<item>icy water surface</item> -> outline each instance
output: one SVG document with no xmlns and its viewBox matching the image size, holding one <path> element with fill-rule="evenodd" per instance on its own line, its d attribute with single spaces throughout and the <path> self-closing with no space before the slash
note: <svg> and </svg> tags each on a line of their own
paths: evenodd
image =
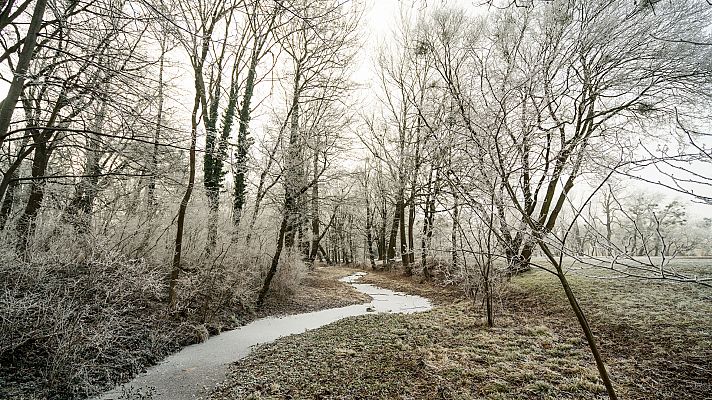
<svg viewBox="0 0 712 400">
<path fill-rule="evenodd" d="M 185 399 L 196 399 L 209 393 L 214 386 L 225 379 L 229 364 L 248 355 L 255 345 L 271 342 L 281 337 L 300 333 L 323 326 L 347 317 L 361 315 L 373 312 L 398 313 L 409 313 L 426 311 L 432 308 L 430 301 L 423 297 L 396 292 L 369 284 L 357 283 L 358 279 L 367 273 L 359 272 L 339 280 L 351 285 L 357 290 L 370 296 L 373 300 L 368 303 L 275 318 L 271 317 L 260 319 L 241 327 L 213 337 L 202 343 L 189 346 L 170 356 L 136 377 L 130 382 L 104 393 L 95 399 L 101 400 L 139 398 L 141 394 L 145 395 L 150 394 L 152 399 L 180 400 Z"/>
</svg>

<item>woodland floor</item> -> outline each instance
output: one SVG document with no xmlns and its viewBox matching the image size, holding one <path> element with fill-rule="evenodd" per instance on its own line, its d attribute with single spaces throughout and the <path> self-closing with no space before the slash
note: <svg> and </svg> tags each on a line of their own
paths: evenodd
<svg viewBox="0 0 712 400">
<path fill-rule="evenodd" d="M 129 380 L 136 374 L 184 346 L 200 342 L 221 331 L 238 327 L 260 317 L 293 314 L 368 302 L 371 298 L 338 281 L 339 277 L 348 275 L 351 271 L 332 269 L 319 268 L 309 273 L 300 285 L 294 288 L 294 294 L 270 294 L 263 309 L 256 313 L 245 310 L 226 310 L 207 324 L 166 315 L 164 302 L 145 300 L 134 307 L 124 309 L 113 326 L 104 326 L 87 317 L 82 320 L 80 330 L 73 334 L 72 342 L 56 343 L 41 337 L 31 339 L 11 353 L 7 353 L 0 357 L 0 399 L 67 399 L 84 398 Z M 49 378 L 44 372 L 55 357 L 53 352 L 69 352 L 74 348 L 72 365 L 59 359 L 53 371 L 59 369 Z M 111 330 L 111 336 L 101 333 Z"/>
<path fill-rule="evenodd" d="M 310 312 L 319 310 L 369 302 L 370 297 L 337 280 L 348 275 L 354 271 L 350 269 L 320 267 L 309 273 L 300 287 L 295 288 L 294 292 L 286 295 L 272 294 L 267 299 L 264 305 L 256 315 L 258 317 L 288 315 Z"/>
<path fill-rule="evenodd" d="M 370 273 L 362 281 L 392 289 L 430 297 L 437 305 L 432 311 L 416 314 L 383 314 L 352 317 L 300 335 L 289 336 L 263 346 L 233 366 L 231 377 L 212 395 L 212 399 L 382 399 L 582 399 L 607 398 L 586 343 L 554 276 L 537 270 L 512 279 L 499 303 L 494 329 L 488 329 L 483 321 L 481 310 L 471 302 L 463 299 L 454 288 L 405 278 L 399 273 Z M 592 324 L 620 399 L 712 399 L 712 290 L 697 285 L 645 282 L 626 280 L 601 280 L 571 275 L 571 282 Z"/>
</svg>

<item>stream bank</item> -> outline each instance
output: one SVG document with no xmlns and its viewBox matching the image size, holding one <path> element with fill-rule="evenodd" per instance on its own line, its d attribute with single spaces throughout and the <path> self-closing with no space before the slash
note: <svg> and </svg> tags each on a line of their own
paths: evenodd
<svg viewBox="0 0 712 400">
<path fill-rule="evenodd" d="M 285 336 L 303 333 L 348 317 L 373 313 L 411 313 L 429 310 L 431 306 L 430 301 L 422 297 L 405 294 L 367 284 L 358 283 L 358 279 L 366 273 L 360 272 L 340 279 L 361 293 L 368 295 L 372 300 L 368 303 L 335 308 L 281 317 L 268 317 L 257 320 L 234 330 L 225 332 L 202 343 L 189 346 L 167 358 L 157 365 L 152 367 L 129 382 L 103 394 L 96 399 L 104 400 L 142 398 L 179 400 L 190 399 L 206 395 L 219 383 L 225 379 L 229 364 L 247 356 L 256 345 L 268 343 Z"/>
</svg>

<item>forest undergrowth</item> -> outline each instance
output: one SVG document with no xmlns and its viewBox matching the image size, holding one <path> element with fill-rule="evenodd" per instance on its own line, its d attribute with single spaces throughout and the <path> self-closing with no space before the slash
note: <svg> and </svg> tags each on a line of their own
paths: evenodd
<svg viewBox="0 0 712 400">
<path fill-rule="evenodd" d="M 268 300 L 262 310 L 254 311 L 251 300 L 255 296 L 249 280 L 260 268 L 239 263 L 204 266 L 184 275 L 181 281 L 181 297 L 175 309 L 170 312 L 167 305 L 168 267 L 139 258 L 132 259 L 102 247 L 81 251 L 66 242 L 32 254 L 21 260 L 9 247 L 0 250 L 0 399 L 76 399 L 85 398 L 129 380 L 136 374 L 184 346 L 201 342 L 222 331 L 234 328 L 265 315 L 290 314 L 368 301 L 365 296 L 336 281 L 340 274 L 320 269 L 310 272 L 303 266 L 283 266 Z M 286 258 L 285 265 L 294 261 Z"/>
</svg>

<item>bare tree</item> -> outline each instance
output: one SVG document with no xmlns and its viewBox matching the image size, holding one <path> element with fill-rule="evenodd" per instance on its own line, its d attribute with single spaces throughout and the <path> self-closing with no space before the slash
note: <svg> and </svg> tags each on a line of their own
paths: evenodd
<svg viewBox="0 0 712 400">
<path fill-rule="evenodd" d="M 28 26 L 26 36 L 21 39 L 18 37 L 15 45 L 6 48 L 3 58 L 8 58 L 21 44 L 22 49 L 19 53 L 17 62 L 14 69 L 13 76 L 10 87 L 6 96 L 0 105 L 0 147 L 11 133 L 9 131 L 15 109 L 24 88 L 26 76 L 33 58 L 38 35 L 42 27 L 43 20 L 47 4 L 47 0 L 37 0 L 34 7 L 31 20 Z M 15 22 L 21 14 L 29 5 L 31 1 L 26 1 L 22 3 L 14 10 L 11 9 L 15 1 L 8 1 L 3 5 L 2 20 L 0 24 L 0 28 L 4 31 L 7 26 Z"/>
<path fill-rule="evenodd" d="M 688 3 L 656 7 L 655 11 L 620 2 L 576 3 L 565 5 L 535 4 L 532 8 L 506 9 L 493 14 L 491 28 L 467 35 L 462 15 L 449 12 L 435 15 L 432 24 L 430 42 L 437 68 L 459 111 L 459 119 L 471 148 L 469 158 L 483 167 L 489 162 L 498 172 L 504 193 L 504 206 L 520 225 L 511 246 L 518 249 L 519 261 L 527 263 L 535 243 L 554 267 L 553 273 L 558 277 L 588 341 L 610 398 L 616 396 L 585 316 L 567 281 L 561 264 L 545 239 L 552 232 L 578 178 L 598 167 L 590 160 L 594 151 L 598 161 L 605 158 L 611 171 L 622 165 L 626 150 L 619 141 L 603 142 L 604 138 L 627 133 L 627 128 L 654 113 L 670 112 L 672 103 L 697 95 L 696 85 L 705 86 L 710 78 L 699 63 L 701 59 L 692 47 L 681 47 L 653 39 L 658 33 L 703 28 L 693 22 L 709 11 L 696 4 Z M 481 48 L 486 50 L 468 52 L 467 48 Z M 691 25 L 678 23 L 684 19 Z M 501 212 L 503 222 L 508 217 Z"/>
<path fill-rule="evenodd" d="M 181 261 L 185 220 L 186 211 L 195 185 L 196 167 L 196 145 L 199 126 L 199 113 L 201 109 L 207 124 L 212 124 L 210 117 L 205 115 L 209 112 L 207 98 L 208 94 L 204 78 L 204 69 L 210 48 L 213 41 L 212 36 L 217 26 L 232 10 L 224 2 L 214 1 L 207 1 L 196 4 L 187 2 L 179 3 L 184 21 L 188 25 L 184 36 L 179 38 L 187 53 L 190 60 L 193 72 L 195 94 L 191 117 L 188 176 L 187 186 L 180 204 L 176 220 L 176 236 L 171 270 L 168 302 L 170 308 L 174 308 L 177 300 L 177 286 L 181 268 Z M 193 19 L 194 9 L 198 12 L 197 18 Z"/>
<path fill-rule="evenodd" d="M 306 243 L 303 227 L 306 201 L 303 195 L 318 182 L 328 165 L 328 157 L 319 156 L 321 144 L 314 142 L 314 161 L 312 175 L 309 179 L 307 173 L 307 142 L 321 133 L 317 128 L 336 114 L 343 114 L 334 110 L 349 88 L 345 74 L 353 57 L 356 41 L 355 34 L 360 15 L 357 9 L 347 9 L 343 4 L 336 2 L 295 4 L 294 17 L 291 24 L 285 24 L 284 28 L 291 32 L 279 43 L 291 64 L 291 84 L 287 92 L 289 97 L 284 127 L 288 124 L 289 134 L 284 155 L 284 204 L 276 249 L 257 300 L 257 305 L 262 305 L 267 295 L 284 247 L 294 249 L 298 238 Z M 328 138 L 320 143 L 327 147 L 332 147 L 336 144 Z M 308 256 L 308 248 L 302 247 L 301 251 Z"/>
</svg>

